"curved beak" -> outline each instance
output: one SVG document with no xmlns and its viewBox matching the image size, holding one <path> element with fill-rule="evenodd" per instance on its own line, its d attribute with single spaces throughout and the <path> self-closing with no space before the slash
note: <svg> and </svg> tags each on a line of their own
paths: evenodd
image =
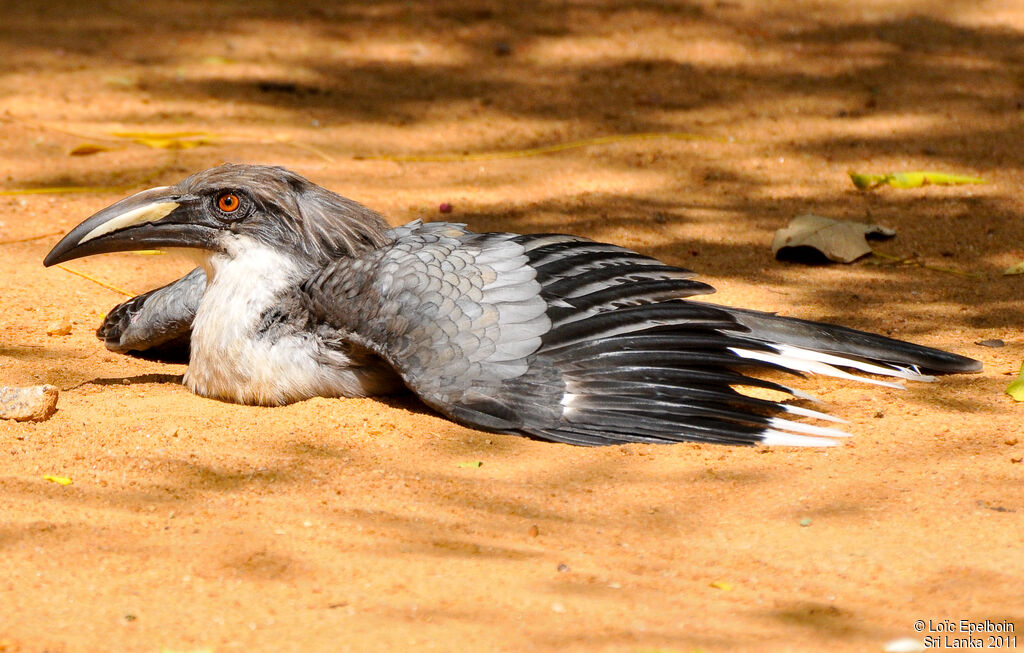
<svg viewBox="0 0 1024 653">
<path fill-rule="evenodd" d="M 70 260 L 94 254 L 155 248 L 182 247 L 188 248 L 215 249 L 217 229 L 203 221 L 197 197 L 181 195 L 175 187 L 158 187 L 141 192 L 124 199 L 93 215 L 69 232 L 46 256 L 43 263 L 47 267 Z"/>
</svg>

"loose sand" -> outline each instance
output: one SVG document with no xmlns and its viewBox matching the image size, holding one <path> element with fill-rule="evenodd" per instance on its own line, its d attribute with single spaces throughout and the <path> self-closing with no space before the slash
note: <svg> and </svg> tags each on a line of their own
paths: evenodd
<svg viewBox="0 0 1024 653">
<path fill-rule="evenodd" d="M 0 385 L 54 384 L 62 390 L 57 414 L 47 422 L 0 424 L 0 651 L 674 651 L 880 651 L 893 638 L 916 637 L 915 620 L 1009 620 L 1024 646 L 1024 409 L 1002 393 L 1024 358 L 1020 279 L 1000 272 L 1024 257 L 1024 89 L 1024 8 L 1014 2 L 743 2 L 434 2 L 320 3 L 305 11 L 284 2 L 8 3 L 0 20 L 0 189 L 88 186 L 90 193 L 0 195 Z M 883 332 L 980 358 L 986 371 L 895 390 L 814 378 L 797 382 L 845 420 L 855 437 L 832 450 L 738 449 L 696 445 L 576 448 L 472 431 L 439 418 L 410 398 L 310 401 L 275 409 L 231 405 L 194 396 L 178 384 L 184 368 L 105 352 L 92 331 L 121 294 L 40 262 L 59 236 L 93 212 L 137 189 L 170 182 L 223 161 L 280 163 L 386 214 L 395 225 L 417 218 L 465 221 L 477 230 L 566 231 L 620 243 L 697 271 L 720 290 L 713 300 Z M 768 248 L 774 230 L 801 212 L 886 224 L 899 232 L 878 251 L 922 263 L 812 267 L 774 261 Z M 71 262 L 67 267 L 134 294 L 187 272 L 189 264 L 166 255 L 112 254 Z M 857 192 L 846 170 L 868 172 L 932 169 L 984 176 L 988 185 Z M 405 162 L 376 156 L 519 150 L 588 138 L 648 132 L 694 134 L 599 144 L 529 157 Z M 213 142 L 176 152 L 109 138 L 113 132 L 209 132 Z M 47 336 L 45 328 L 65 314 L 74 322 L 70 336 Z M 115 147 L 91 156 L 68 154 L 83 143 Z M 47 474 L 71 478 L 67 487 L 43 479 Z M 973 344 L 998 337 L 1002 349 Z"/>
</svg>

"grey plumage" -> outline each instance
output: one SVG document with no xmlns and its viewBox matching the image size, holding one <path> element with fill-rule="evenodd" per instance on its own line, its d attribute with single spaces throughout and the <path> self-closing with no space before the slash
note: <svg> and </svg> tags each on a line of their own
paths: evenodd
<svg viewBox="0 0 1024 653">
<path fill-rule="evenodd" d="M 207 283 L 206 275 L 202 268 L 197 268 L 184 277 L 162 287 L 139 295 L 119 305 L 108 313 L 96 334 L 109 350 L 121 353 L 146 351 L 159 357 L 172 359 L 187 358 L 192 325 Z"/>
<path fill-rule="evenodd" d="M 855 330 L 687 300 L 714 290 L 686 271 L 616 246 L 565 235 L 477 234 L 458 224 L 416 222 L 389 230 L 378 214 L 277 167 L 223 166 L 191 176 L 176 187 L 144 192 L 98 213 L 67 235 L 45 259 L 48 265 L 86 254 L 155 245 L 193 248 L 202 267 L 175 283 L 130 300 L 111 311 L 98 333 L 113 351 L 138 350 L 190 341 L 191 357 L 186 382 L 197 393 L 250 403 L 278 404 L 318 395 L 351 396 L 391 392 L 405 385 L 436 411 L 474 427 L 584 445 L 692 440 L 726 443 L 829 444 L 841 431 L 780 416 L 833 419 L 800 405 L 754 398 L 739 391 L 743 386 L 768 388 L 803 397 L 801 392 L 750 374 L 761 368 L 849 376 L 838 368 L 911 379 L 928 379 L 920 372 L 976 372 L 981 365 L 963 357 Z M 239 201 L 231 211 L 220 210 L 218 202 L 229 195 Z"/>
<path fill-rule="evenodd" d="M 202 197 L 233 190 L 246 193 L 250 201 L 226 225 L 237 234 L 247 234 L 260 241 L 274 244 L 275 248 L 301 256 L 313 264 L 322 265 L 338 257 L 354 255 L 380 246 L 387 242 L 388 226 L 383 217 L 358 203 L 324 189 L 287 169 L 227 164 L 192 175 L 177 186 L 185 193 Z M 274 216 L 273 220 L 247 220 L 251 215 Z"/>
</svg>

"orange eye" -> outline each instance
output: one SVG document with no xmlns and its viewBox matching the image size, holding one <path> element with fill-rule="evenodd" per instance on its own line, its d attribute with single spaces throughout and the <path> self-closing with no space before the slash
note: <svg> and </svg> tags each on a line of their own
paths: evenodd
<svg viewBox="0 0 1024 653">
<path fill-rule="evenodd" d="M 217 200 L 217 207 L 222 211 L 226 213 L 233 213 L 240 207 L 240 201 L 237 195 L 229 192 L 230 193 L 225 193 L 219 196 Z"/>
</svg>

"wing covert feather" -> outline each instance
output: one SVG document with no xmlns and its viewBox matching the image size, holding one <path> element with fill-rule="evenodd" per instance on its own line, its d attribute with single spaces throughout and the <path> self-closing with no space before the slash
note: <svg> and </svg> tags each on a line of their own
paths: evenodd
<svg viewBox="0 0 1024 653">
<path fill-rule="evenodd" d="M 376 352 L 394 366 L 407 385 L 431 406 L 444 414 L 496 429 L 518 428 L 517 412 L 497 395 L 502 382 L 524 375 L 528 368 L 527 358 L 541 346 L 541 338 L 550 328 L 546 302 L 521 246 L 511 234 L 473 234 L 456 225 L 440 223 L 412 224 L 397 229 L 394 243 L 354 259 L 339 259 L 302 286 L 316 318 L 348 333 L 353 341 Z M 462 405 L 471 403 L 487 414 L 471 419 L 458 415 Z"/>
</svg>

